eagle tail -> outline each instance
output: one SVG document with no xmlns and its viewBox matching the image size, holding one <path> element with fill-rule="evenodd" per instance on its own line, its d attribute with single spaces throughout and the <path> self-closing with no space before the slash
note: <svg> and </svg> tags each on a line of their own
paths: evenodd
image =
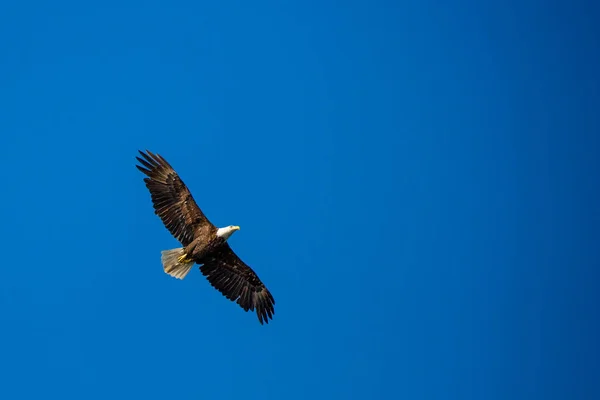
<svg viewBox="0 0 600 400">
<path fill-rule="evenodd" d="M 184 258 L 184 248 L 175 248 L 177 249 L 165 250 L 161 252 L 161 260 L 165 273 L 169 274 L 169 275 L 178 279 L 184 279 L 194 265 L 194 261 L 189 259 L 189 261 Z"/>
</svg>

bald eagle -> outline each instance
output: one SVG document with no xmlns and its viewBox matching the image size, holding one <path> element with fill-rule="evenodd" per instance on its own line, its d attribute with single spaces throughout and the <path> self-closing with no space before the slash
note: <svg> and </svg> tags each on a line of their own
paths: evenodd
<svg viewBox="0 0 600 400">
<path fill-rule="evenodd" d="M 144 180 L 146 186 L 150 193 L 155 213 L 174 237 L 181 243 L 183 247 L 161 251 L 161 261 L 165 272 L 176 279 L 184 279 L 194 264 L 198 264 L 201 272 L 207 279 L 210 284 L 228 299 L 235 302 L 246 311 L 256 311 L 260 324 L 267 323 L 273 318 L 275 300 L 255 272 L 236 255 L 227 242 L 230 236 L 239 229 L 239 226 L 227 226 L 218 228 L 209 221 L 198 206 L 187 187 L 175 171 L 163 157 L 146 150 L 147 154 L 139 151 L 142 158 L 136 157 L 139 163 L 136 167 L 147 176 Z"/>
</svg>

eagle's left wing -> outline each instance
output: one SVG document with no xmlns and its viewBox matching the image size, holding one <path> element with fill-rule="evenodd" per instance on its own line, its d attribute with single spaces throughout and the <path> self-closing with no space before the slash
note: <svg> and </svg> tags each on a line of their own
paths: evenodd
<svg viewBox="0 0 600 400">
<path fill-rule="evenodd" d="M 256 311 L 260 323 L 268 323 L 275 313 L 274 308 L 275 300 L 269 291 L 261 281 L 255 272 L 236 255 L 231 248 L 228 243 L 224 243 L 205 260 L 200 268 L 201 273 L 206 277 L 210 284 L 231 301 L 235 301 L 246 311 Z"/>
<path fill-rule="evenodd" d="M 140 151 L 140 155 L 144 158 L 135 157 L 141 165 L 135 166 L 148 177 L 144 181 L 150 193 L 155 211 L 171 234 L 185 246 L 193 241 L 197 230 L 208 225 L 212 229 L 216 229 L 197 205 L 188 188 L 168 162 L 162 156 L 150 152 L 144 153 Z"/>
</svg>

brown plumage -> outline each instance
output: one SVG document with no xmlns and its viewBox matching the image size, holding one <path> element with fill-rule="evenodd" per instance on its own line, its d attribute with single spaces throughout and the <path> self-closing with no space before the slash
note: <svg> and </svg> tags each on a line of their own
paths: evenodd
<svg viewBox="0 0 600 400">
<path fill-rule="evenodd" d="M 256 311 L 260 323 L 268 323 L 274 314 L 274 298 L 253 270 L 236 255 L 227 242 L 227 238 L 240 227 L 227 227 L 219 229 L 211 223 L 198 206 L 187 187 L 175 171 L 164 158 L 149 151 L 140 152 L 141 157 L 136 157 L 139 163 L 136 167 L 147 176 L 144 181 L 150 193 L 155 212 L 172 235 L 181 243 L 183 247 L 162 252 L 162 261 L 165 272 L 174 277 L 183 279 L 195 263 L 200 265 L 200 270 L 210 284 L 230 300 L 235 302 L 246 311 Z"/>
</svg>

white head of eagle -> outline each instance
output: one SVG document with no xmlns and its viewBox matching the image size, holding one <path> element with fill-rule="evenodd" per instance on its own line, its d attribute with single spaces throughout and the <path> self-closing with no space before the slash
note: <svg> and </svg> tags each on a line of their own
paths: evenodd
<svg viewBox="0 0 600 400">
<path fill-rule="evenodd" d="M 231 226 L 223 227 L 218 229 L 216 234 L 218 237 L 222 237 L 226 241 L 235 231 L 240 230 L 240 226 L 235 226 L 229 225 Z"/>
</svg>

